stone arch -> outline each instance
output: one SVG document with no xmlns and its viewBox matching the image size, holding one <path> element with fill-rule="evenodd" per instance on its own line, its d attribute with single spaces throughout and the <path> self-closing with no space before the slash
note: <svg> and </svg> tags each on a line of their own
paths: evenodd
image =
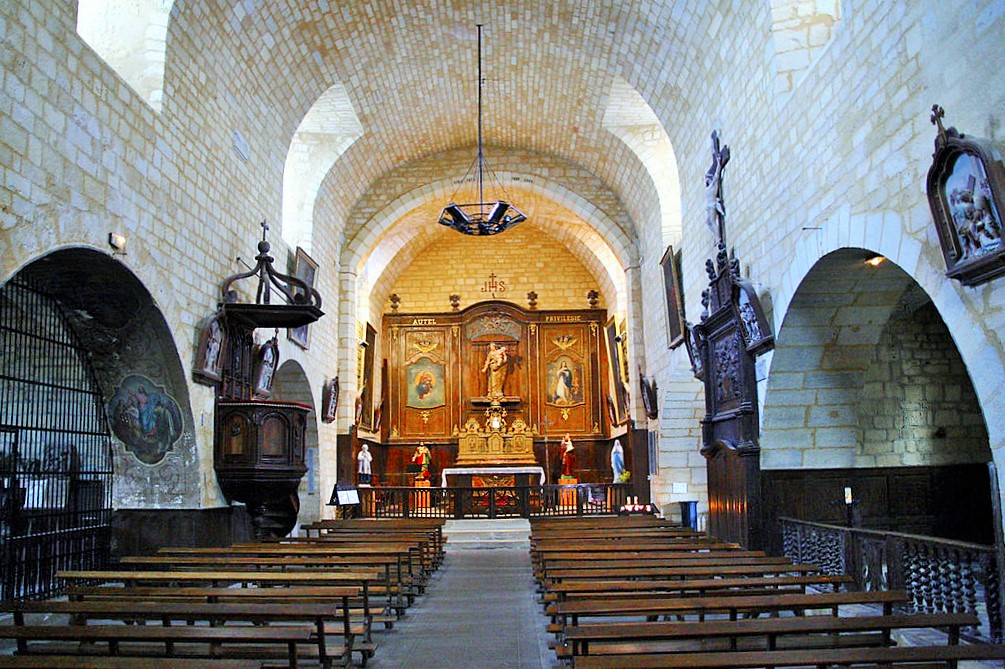
<svg viewBox="0 0 1005 669">
<path fill-rule="evenodd" d="M 307 523 L 321 520 L 321 505 L 327 500 L 323 499 L 320 490 L 320 467 L 318 422 L 320 418 L 308 376 L 298 360 L 289 359 L 282 362 L 275 375 L 272 399 L 277 401 L 298 403 L 312 407 L 313 412 L 307 421 L 305 436 L 305 462 L 308 467 L 308 471 L 301 480 L 298 488 L 299 506 L 298 523 Z"/>
<path fill-rule="evenodd" d="M 77 33 L 156 112 L 162 111 L 167 32 L 174 0 L 78 0 L 77 19 Z"/>
<path fill-rule="evenodd" d="M 355 313 L 364 318 L 371 310 L 369 295 L 390 262 L 398 253 L 414 254 L 426 245 L 429 221 L 435 220 L 442 203 L 456 191 L 456 182 L 445 178 L 412 190 L 391 202 L 371 218 L 374 225 L 363 226 L 360 234 L 344 245 L 341 265 L 346 272 L 354 270 L 361 284 Z M 637 256 L 635 248 L 621 228 L 601 210 L 580 196 L 558 184 L 541 185 L 536 182 L 521 184 L 518 189 L 544 198 L 564 214 L 554 228 L 555 235 L 569 245 L 591 271 L 597 272 L 615 298 L 608 302 L 623 311 L 629 299 L 624 267 L 631 265 Z M 513 180 L 519 180 L 523 175 L 512 175 Z M 437 238 L 445 232 L 437 232 Z M 514 194 L 520 195 L 515 187 Z"/>
<path fill-rule="evenodd" d="M 779 451 L 773 456 L 770 450 L 786 446 L 774 430 L 787 421 L 778 415 L 772 415 L 779 406 L 777 392 L 785 392 L 785 368 L 790 365 L 781 354 L 786 344 L 786 330 L 797 321 L 788 321 L 802 283 L 820 260 L 832 254 L 842 262 L 861 265 L 868 256 L 881 255 L 896 269 L 891 278 L 905 288 L 914 283 L 927 295 L 944 323 L 965 367 L 978 402 L 978 410 L 985 416 L 1001 415 L 1005 408 L 1000 388 L 1005 372 L 1002 359 L 992 353 L 995 334 L 979 326 L 968 326 L 965 337 L 957 337 L 956 324 L 973 322 L 960 296 L 959 287 L 947 280 L 942 269 L 934 266 L 918 240 L 905 234 L 901 218 L 893 212 L 875 212 L 865 215 L 851 216 L 847 209 L 843 209 L 822 224 L 820 230 L 806 230 L 798 243 L 789 271 L 781 280 L 779 290 L 774 295 L 774 328 L 778 336 L 778 347 L 766 362 L 770 368 L 769 376 L 760 389 L 764 406 L 762 413 L 762 461 L 767 468 L 787 466 L 787 457 Z M 999 421 L 985 421 L 990 449 L 995 456 L 1005 443 L 1005 426 Z M 848 450 L 839 457 L 850 463 Z M 873 317 L 878 320 L 883 315 L 875 310 Z M 891 313 L 895 307 L 887 305 L 886 310 Z"/>
<path fill-rule="evenodd" d="M 610 89 L 603 119 L 603 127 L 623 142 L 636 155 L 647 171 L 656 189 L 660 204 L 661 240 L 663 245 L 679 243 L 682 231 L 680 183 L 676 156 L 669 136 L 652 109 L 639 93 L 624 79 L 616 76 Z"/>
<path fill-rule="evenodd" d="M 171 330 L 149 291 L 132 271 L 106 254 L 89 248 L 69 247 L 53 251 L 26 264 L 18 273 L 32 276 L 63 309 L 89 357 L 97 383 L 106 402 L 105 409 L 114 437 L 112 444 L 112 462 L 115 478 L 113 503 L 116 508 L 143 509 L 182 507 L 198 508 L 202 501 L 199 457 L 187 378 Z M 116 430 L 116 398 L 129 393 L 131 383 L 141 383 L 148 394 L 157 393 L 171 415 L 171 422 L 178 421 L 177 430 L 152 444 L 150 439 L 129 440 L 128 431 Z"/>
<path fill-rule="evenodd" d="M 542 197 L 570 212 L 590 226 L 591 230 L 580 233 L 609 248 L 620 269 L 638 263 L 637 252 L 632 241 L 621 227 L 603 211 L 578 194 L 558 183 L 550 182 L 543 184 L 534 174 L 497 174 L 502 182 L 512 184 L 513 191 L 522 190 Z M 457 191 L 456 177 L 444 177 L 407 192 L 389 203 L 373 216 L 367 225 L 362 226 L 361 233 L 347 242 L 343 251 L 342 266 L 360 271 L 379 241 L 400 220 L 406 218 L 409 213 L 430 202 L 438 203 L 443 202 Z M 433 217 L 422 221 L 431 220 L 439 213 L 441 205 L 437 203 Z"/>
<path fill-rule="evenodd" d="M 285 162 L 283 177 L 282 221 L 282 237 L 292 249 L 299 245 L 310 254 L 312 245 L 314 208 L 322 183 L 331 168 L 339 158 L 363 133 L 362 126 L 349 99 L 345 87 L 337 82 L 318 98 L 304 117 L 292 138 Z"/>
</svg>

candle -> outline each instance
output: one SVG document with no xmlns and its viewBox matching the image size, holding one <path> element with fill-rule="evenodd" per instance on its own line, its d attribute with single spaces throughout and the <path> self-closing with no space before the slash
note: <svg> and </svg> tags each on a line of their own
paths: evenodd
<svg viewBox="0 0 1005 669">
<path fill-rule="evenodd" d="M 852 487 L 844 487 L 844 498 L 845 504 L 849 505 L 853 503 L 852 494 Z"/>
</svg>

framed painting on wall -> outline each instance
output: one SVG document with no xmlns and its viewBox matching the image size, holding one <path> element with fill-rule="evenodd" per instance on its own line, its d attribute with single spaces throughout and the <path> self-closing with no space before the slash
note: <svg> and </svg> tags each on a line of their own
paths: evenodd
<svg viewBox="0 0 1005 669">
<path fill-rule="evenodd" d="M 311 258 L 299 245 L 296 250 L 292 274 L 306 283 L 313 288 L 319 264 Z M 305 325 L 295 328 L 289 328 L 287 332 L 289 340 L 305 350 L 309 348 L 310 332 L 310 325 Z M 298 289 L 294 292 L 298 294 L 302 292 Z"/>
<path fill-rule="evenodd" d="M 420 358 L 406 368 L 407 386 L 407 407 L 419 409 L 427 409 L 445 406 L 444 365 L 433 362 L 428 358 Z"/>
<path fill-rule="evenodd" d="M 611 390 L 610 395 L 612 399 L 613 411 L 613 424 L 620 425 L 627 420 L 627 408 L 624 383 L 622 377 L 622 364 L 620 352 L 620 340 L 615 319 L 611 318 L 605 327 L 608 350 L 608 358 L 610 373 Z"/>
<path fill-rule="evenodd" d="M 671 244 L 666 250 L 660 262 L 663 272 L 668 322 L 668 345 L 672 349 L 682 344 L 684 340 L 684 316 L 682 298 L 682 288 L 680 278 L 680 272 L 681 252 L 675 253 Z"/>
<path fill-rule="evenodd" d="M 365 329 L 365 334 L 363 342 L 363 374 L 361 400 L 361 409 L 358 423 L 361 428 L 369 431 L 373 429 L 373 384 L 376 332 L 373 326 L 367 322 Z"/>
</svg>

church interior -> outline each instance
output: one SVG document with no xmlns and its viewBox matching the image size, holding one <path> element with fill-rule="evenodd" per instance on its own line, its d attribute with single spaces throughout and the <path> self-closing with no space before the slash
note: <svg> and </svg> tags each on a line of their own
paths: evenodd
<svg viewBox="0 0 1005 669">
<path fill-rule="evenodd" d="M 951 573 L 983 573 L 973 587 L 995 640 L 1005 614 L 997 584 L 1005 577 L 999 463 L 1005 455 L 1005 172 L 1003 146 L 1005 4 L 999 0 L 888 2 L 880 0 L 380 2 L 372 0 L 6 0 L 0 4 L 0 254 L 0 600 L 37 600 L 63 591 L 58 571 L 97 568 L 172 546 L 198 548 L 285 537 L 353 516 L 397 522 L 527 519 L 541 538 L 565 515 L 585 542 L 589 515 L 646 514 L 748 550 L 821 561 L 834 558 L 822 536 L 861 537 L 838 568 L 883 589 L 912 569 L 893 558 L 905 546 L 956 546 Z"/>
</svg>

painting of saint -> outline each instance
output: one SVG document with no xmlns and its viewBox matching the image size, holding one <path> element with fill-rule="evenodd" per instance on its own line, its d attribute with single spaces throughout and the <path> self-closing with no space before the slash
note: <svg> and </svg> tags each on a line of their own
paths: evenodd
<svg viewBox="0 0 1005 669">
<path fill-rule="evenodd" d="M 445 405 L 445 395 L 443 385 L 443 366 L 432 362 L 427 358 L 422 358 L 407 367 L 407 407 L 426 409 Z"/>
<path fill-rule="evenodd" d="M 547 402 L 552 405 L 565 407 L 578 405 L 583 403 L 582 370 L 582 364 L 574 361 L 567 356 L 562 356 L 547 365 L 547 372 L 548 380 L 546 386 L 548 390 Z"/>
<path fill-rule="evenodd" d="M 125 448 L 145 464 L 155 464 L 161 461 L 182 433 L 182 419 L 179 407 L 174 399 L 150 379 L 137 375 L 131 375 L 124 380 L 109 403 L 110 420 L 113 433 L 124 444 Z"/>
</svg>

